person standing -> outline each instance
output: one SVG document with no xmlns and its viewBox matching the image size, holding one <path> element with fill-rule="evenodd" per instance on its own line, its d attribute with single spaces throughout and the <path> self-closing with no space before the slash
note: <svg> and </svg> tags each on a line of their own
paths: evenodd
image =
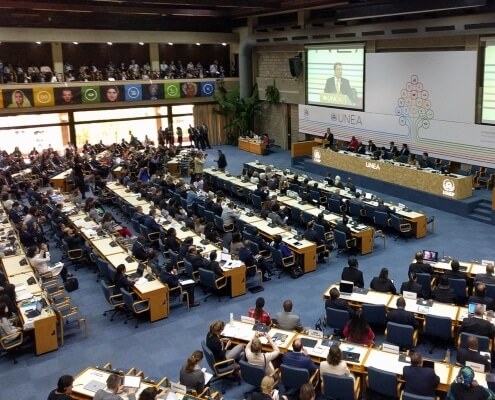
<svg viewBox="0 0 495 400">
<path fill-rule="evenodd" d="M 178 143 L 178 147 L 181 148 L 182 146 L 183 135 L 182 128 L 178 126 L 176 130 L 177 139 Z"/>
<path fill-rule="evenodd" d="M 201 126 L 203 131 L 204 131 L 204 137 L 206 146 L 210 149 L 211 149 L 211 146 L 209 140 L 209 131 L 207 125 L 203 123 Z"/>
<path fill-rule="evenodd" d="M 223 172 L 224 172 L 226 167 L 227 167 L 227 161 L 225 156 L 221 150 L 219 148 L 218 153 L 218 159 L 216 160 L 218 167 L 219 170 Z"/>
<path fill-rule="evenodd" d="M 329 127 L 327 129 L 323 138 L 324 147 L 327 148 L 332 148 L 334 140 L 334 136 Z"/>
</svg>

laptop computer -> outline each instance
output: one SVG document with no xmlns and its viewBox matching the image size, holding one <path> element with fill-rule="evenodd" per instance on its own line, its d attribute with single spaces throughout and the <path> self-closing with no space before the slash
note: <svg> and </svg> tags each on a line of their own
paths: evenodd
<svg viewBox="0 0 495 400">
<path fill-rule="evenodd" d="M 270 331 L 270 327 L 262 323 L 256 322 L 253 326 L 252 330 L 265 333 Z"/>
<path fill-rule="evenodd" d="M 306 338 L 301 338 L 301 342 L 302 346 L 306 347 L 307 348 L 314 348 L 317 344 L 318 341 L 314 339 Z"/>
<path fill-rule="evenodd" d="M 139 388 L 141 383 L 141 377 L 139 376 L 126 375 L 124 376 L 123 385 L 124 387 L 135 388 Z"/>
<path fill-rule="evenodd" d="M 373 198 L 373 194 L 371 193 L 366 192 L 364 195 L 365 199 L 368 200 L 372 200 Z"/>
<path fill-rule="evenodd" d="M 357 362 L 355 363 L 359 362 L 360 354 L 358 353 L 351 352 L 347 351 L 343 351 L 342 354 L 343 361 L 344 360 L 346 361 Z"/>
<path fill-rule="evenodd" d="M 353 289 L 353 293 L 356 293 L 366 295 L 368 293 L 369 289 L 367 288 L 360 288 L 356 286 L 354 286 Z"/>
<path fill-rule="evenodd" d="M 101 389 L 103 389 L 106 387 L 106 383 L 94 380 L 92 380 L 86 384 L 83 388 L 83 389 L 94 393 Z"/>
<path fill-rule="evenodd" d="M 339 285 L 339 289 L 341 296 L 341 297 L 350 296 L 353 292 L 354 286 L 353 282 L 343 280 L 345 281 L 340 281 Z"/>
<path fill-rule="evenodd" d="M 423 368 L 430 368 L 434 369 L 435 364 L 436 363 L 432 360 L 423 359 Z"/>
<path fill-rule="evenodd" d="M 222 267 L 226 265 L 226 264 L 232 260 L 231 254 L 223 252 L 220 254 L 219 266 Z"/>
<path fill-rule="evenodd" d="M 135 278 L 139 278 L 143 276 L 145 269 L 145 265 L 141 263 L 139 263 L 137 268 L 136 272 L 129 275 L 129 277 L 134 279 Z"/>
<path fill-rule="evenodd" d="M 469 315 L 473 315 L 475 313 L 476 307 L 478 303 L 469 303 L 468 306 L 468 313 Z M 480 304 L 483 308 L 483 313 L 487 312 L 486 311 L 486 304 Z"/>
<path fill-rule="evenodd" d="M 34 309 L 27 311 L 26 312 L 26 316 L 29 318 L 33 318 L 38 316 L 42 314 L 41 313 L 43 309 L 43 304 L 41 301 L 37 301 Z"/>
<path fill-rule="evenodd" d="M 427 250 L 423 250 L 423 260 L 426 262 L 430 263 L 434 263 L 438 262 L 438 253 L 437 251 Z"/>
<path fill-rule="evenodd" d="M 433 303 L 433 300 L 428 300 L 424 299 L 420 298 L 422 299 L 417 299 L 416 304 L 420 306 L 428 307 L 432 307 Z"/>
</svg>

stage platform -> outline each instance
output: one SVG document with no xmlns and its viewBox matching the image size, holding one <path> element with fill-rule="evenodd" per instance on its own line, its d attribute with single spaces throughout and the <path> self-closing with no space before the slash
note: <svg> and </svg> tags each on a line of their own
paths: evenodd
<svg viewBox="0 0 495 400">
<path fill-rule="evenodd" d="M 326 176 L 328 172 L 331 172 L 333 177 L 339 175 L 344 184 L 349 176 L 357 187 L 358 187 L 381 193 L 385 195 L 391 196 L 410 201 L 465 217 L 472 218 L 472 213 L 482 204 L 491 203 L 491 190 L 482 189 L 478 190 L 473 190 L 473 196 L 469 198 L 461 200 L 455 200 L 425 192 L 394 184 L 390 182 L 386 183 L 382 181 L 329 167 L 315 162 L 310 157 L 295 157 L 292 161 L 293 167 L 301 170 L 308 175 L 318 175 L 322 177 Z M 482 222 L 495 224 L 495 213 L 492 212 L 491 219 L 483 220 Z"/>
</svg>

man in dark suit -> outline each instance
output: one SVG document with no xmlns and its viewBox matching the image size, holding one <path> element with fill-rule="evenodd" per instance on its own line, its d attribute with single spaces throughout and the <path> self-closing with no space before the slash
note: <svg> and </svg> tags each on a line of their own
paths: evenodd
<svg viewBox="0 0 495 400">
<path fill-rule="evenodd" d="M 461 325 L 460 329 L 460 333 L 464 332 L 487 337 L 493 339 L 495 332 L 495 328 L 492 323 L 487 320 L 483 319 L 484 310 L 484 306 L 481 304 L 477 304 L 475 308 L 475 312 L 472 316 L 464 318 Z"/>
<path fill-rule="evenodd" d="M 325 308 L 329 308 L 347 311 L 349 313 L 349 317 L 353 317 L 351 316 L 355 313 L 354 312 L 346 300 L 340 298 L 340 293 L 338 289 L 333 287 L 330 291 L 330 298 L 326 300 L 325 304 Z"/>
<path fill-rule="evenodd" d="M 303 347 L 300 339 L 298 338 L 292 343 L 293 351 L 285 353 L 282 359 L 283 364 L 299 368 L 306 369 L 309 373 L 310 376 L 315 372 L 317 368 L 306 351 Z"/>
<path fill-rule="evenodd" d="M 261 255 L 254 255 L 250 248 L 252 243 L 248 240 L 243 241 L 244 246 L 239 249 L 239 260 L 243 262 L 246 267 L 250 267 L 255 266 L 262 271 L 262 277 L 263 281 L 269 281 L 272 279 L 264 275 L 271 272 L 271 267 L 264 259 Z"/>
<path fill-rule="evenodd" d="M 337 230 L 345 233 L 346 237 L 346 240 L 349 240 L 353 238 L 351 229 L 347 226 L 348 220 L 348 219 L 345 215 L 342 217 L 342 221 L 339 222 L 335 225 L 334 230 Z"/>
<path fill-rule="evenodd" d="M 404 390 L 405 392 L 421 396 L 426 396 L 435 397 L 435 390 L 440 381 L 439 377 L 435 374 L 435 370 L 432 368 L 426 368 L 422 366 L 423 362 L 421 354 L 415 351 L 411 356 L 411 366 L 405 366 L 403 369 L 403 378 L 405 382 Z"/>
<path fill-rule="evenodd" d="M 490 372 L 491 368 L 491 364 L 490 360 L 488 356 L 481 355 L 479 351 L 479 346 L 478 339 L 474 336 L 469 336 L 467 339 L 467 349 L 460 347 L 457 350 L 457 362 L 465 366 L 466 361 L 477 363 L 485 366 L 485 372 Z"/>
<path fill-rule="evenodd" d="M 180 284 L 179 278 L 177 274 L 177 270 L 173 268 L 173 266 L 170 262 L 160 273 L 159 278 L 161 282 L 168 285 L 169 289 L 177 288 Z M 188 295 L 189 303 L 189 307 L 196 307 L 200 305 L 200 303 L 195 301 L 194 294 L 194 290 L 195 284 L 188 285 L 184 285 L 183 289 L 187 291 Z"/>
<path fill-rule="evenodd" d="M 474 295 L 470 296 L 468 299 L 468 303 L 472 303 L 485 304 L 487 310 L 494 310 L 494 300 L 490 297 L 486 296 L 486 285 L 480 282 L 476 284 L 475 289 Z"/>
<path fill-rule="evenodd" d="M 423 253 L 420 251 L 418 251 L 415 256 L 415 262 L 411 263 L 409 267 L 408 273 L 410 274 L 411 272 L 418 273 L 425 273 L 432 274 L 432 268 L 430 264 L 426 263 L 424 263 L 423 257 Z"/>
<path fill-rule="evenodd" d="M 389 215 L 394 212 L 393 211 L 391 208 L 384 204 L 384 202 L 382 199 L 378 199 L 377 201 L 378 203 L 377 208 L 376 206 L 375 211 L 381 212 L 385 212 Z"/>
<path fill-rule="evenodd" d="M 186 260 L 191 263 L 194 271 L 196 271 L 200 268 L 205 268 L 209 265 L 209 261 L 200 255 L 197 248 L 194 245 L 189 247 L 188 251 L 185 257 Z"/>
<path fill-rule="evenodd" d="M 338 62 L 334 64 L 334 77 L 327 79 L 325 88 L 324 93 L 333 93 L 347 95 L 352 103 L 355 104 L 357 100 L 356 92 L 351 88 L 349 80 L 342 78 L 342 73 L 343 69 L 341 63 Z"/>
<path fill-rule="evenodd" d="M 332 249 L 332 245 L 325 242 L 324 238 L 319 237 L 314 227 L 315 224 L 314 219 L 308 222 L 306 231 L 304 233 L 304 238 L 309 241 L 316 243 L 317 247 L 318 246 L 326 245 L 323 251 L 319 251 L 318 256 L 318 262 L 325 262 L 325 256 L 330 254 L 330 252 Z"/>
<path fill-rule="evenodd" d="M 416 273 L 412 272 L 411 272 L 407 275 L 409 276 L 409 280 L 405 282 L 403 282 L 400 289 L 400 293 L 403 294 L 404 291 L 416 293 L 419 297 L 427 297 L 428 293 L 427 294 L 423 293 L 423 288 L 417 281 Z"/>
<path fill-rule="evenodd" d="M 415 330 L 419 325 L 413 313 L 405 310 L 406 302 L 402 296 L 397 299 L 396 303 L 397 309 L 393 309 L 388 312 L 387 317 L 387 321 L 388 321 L 400 324 L 412 326 Z"/>
<path fill-rule="evenodd" d="M 477 274 L 475 278 L 475 282 L 482 282 L 486 284 L 495 284 L 494 266 L 492 263 L 488 263 L 487 265 L 486 263 L 486 273 L 482 274 Z"/>
<path fill-rule="evenodd" d="M 349 281 L 354 283 L 354 285 L 360 288 L 364 288 L 364 284 L 363 273 L 358 268 L 358 260 L 354 257 L 348 259 L 348 266 L 343 268 L 341 276 L 341 280 Z"/>
</svg>

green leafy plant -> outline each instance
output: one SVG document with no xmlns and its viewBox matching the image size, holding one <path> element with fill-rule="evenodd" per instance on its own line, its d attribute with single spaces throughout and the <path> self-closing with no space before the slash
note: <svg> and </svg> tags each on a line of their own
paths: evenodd
<svg viewBox="0 0 495 400">
<path fill-rule="evenodd" d="M 239 86 L 228 92 L 224 87 L 219 87 L 219 93 L 213 97 L 218 102 L 218 107 L 212 111 L 227 118 L 227 124 L 223 127 L 227 132 L 227 140 L 228 144 L 236 144 L 240 134 L 245 133 L 252 129 L 254 122 L 254 116 L 260 114 L 262 110 L 261 106 L 264 102 L 258 98 L 258 87 L 254 84 L 250 97 L 241 98 Z"/>
<path fill-rule="evenodd" d="M 276 86 L 275 80 L 274 80 L 272 85 L 267 86 L 265 89 L 265 98 L 267 102 L 271 104 L 275 104 L 280 102 L 280 93 L 277 87 Z"/>
</svg>

